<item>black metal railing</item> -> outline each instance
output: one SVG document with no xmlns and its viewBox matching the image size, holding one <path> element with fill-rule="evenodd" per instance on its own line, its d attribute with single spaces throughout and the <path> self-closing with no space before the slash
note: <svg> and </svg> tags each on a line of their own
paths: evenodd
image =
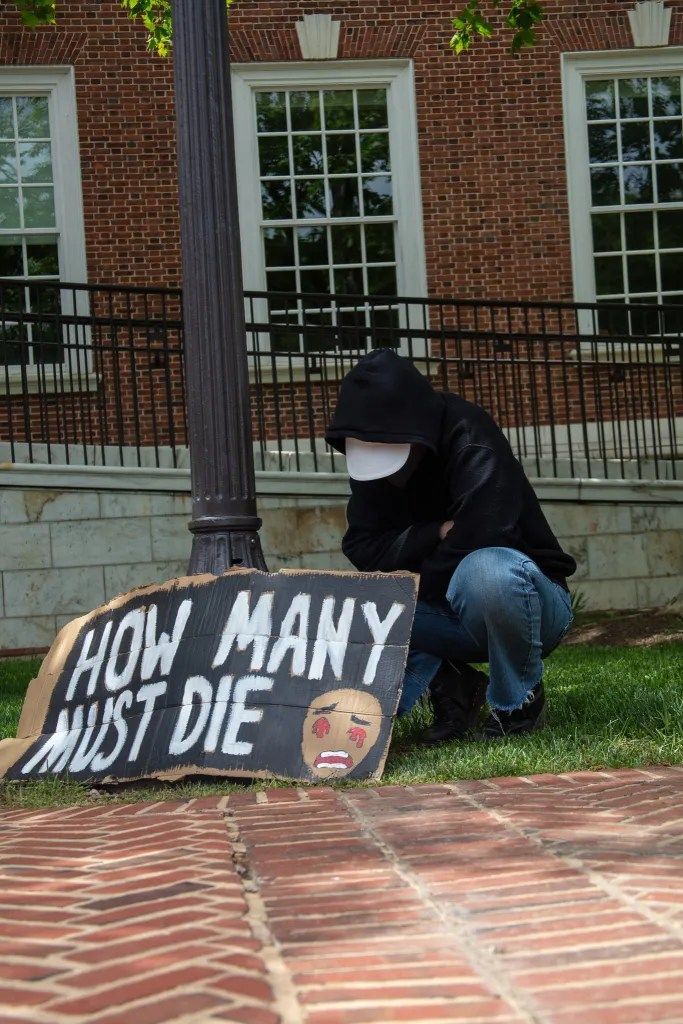
<svg viewBox="0 0 683 1024">
<path fill-rule="evenodd" d="M 412 359 L 440 389 L 453 390 L 488 409 L 504 429 L 514 449 L 532 475 L 554 477 L 681 479 L 683 450 L 683 305 L 490 301 L 248 292 L 245 297 L 256 469 L 305 472 L 343 471 L 343 460 L 323 444 L 324 427 L 333 409 L 341 377 L 368 348 L 389 345 Z M 71 285 L 56 281 L 20 281 L 0 279 L 0 461 L 114 466 L 173 467 L 187 465 L 182 344 L 181 292 L 177 289 Z"/>
</svg>

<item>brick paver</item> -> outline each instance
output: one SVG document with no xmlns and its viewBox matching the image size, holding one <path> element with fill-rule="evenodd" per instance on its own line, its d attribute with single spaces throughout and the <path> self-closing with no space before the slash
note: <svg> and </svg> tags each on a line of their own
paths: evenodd
<svg viewBox="0 0 683 1024">
<path fill-rule="evenodd" d="M 160 1024 L 166 1022 L 228 1021 L 234 1024 L 360 1024 L 438 1021 L 501 1024 L 683 1024 L 683 770 L 663 769 L 549 776 L 413 787 L 280 789 L 198 801 L 0 814 L 0 1024 Z"/>
</svg>

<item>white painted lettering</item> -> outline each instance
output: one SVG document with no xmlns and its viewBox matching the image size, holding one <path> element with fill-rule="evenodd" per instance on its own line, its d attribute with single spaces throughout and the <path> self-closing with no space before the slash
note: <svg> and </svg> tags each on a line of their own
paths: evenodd
<svg viewBox="0 0 683 1024">
<path fill-rule="evenodd" d="M 355 598 L 346 598 L 343 603 L 342 610 L 337 624 L 334 623 L 335 598 L 327 596 L 323 601 L 308 679 L 321 679 L 327 658 L 337 680 L 341 680 L 355 606 Z"/>
<path fill-rule="evenodd" d="M 269 675 L 278 671 L 287 653 L 292 652 L 291 675 L 305 675 L 306 665 L 308 624 L 311 599 L 310 595 L 301 593 L 295 596 L 283 620 L 279 636 L 273 646 L 266 670 Z"/>
<path fill-rule="evenodd" d="M 69 717 L 69 709 L 65 708 L 60 711 L 55 731 L 52 735 L 48 736 L 45 742 L 34 755 L 22 768 L 22 774 L 28 774 L 39 764 L 39 772 L 44 773 L 49 769 L 56 773 L 63 770 L 68 763 L 81 734 L 84 717 L 84 705 L 79 705 L 74 709 L 72 721 Z"/>
<path fill-rule="evenodd" d="M 97 651 L 94 655 L 90 655 L 90 649 L 95 632 L 94 630 L 89 631 L 84 640 L 78 660 L 68 685 L 65 699 L 68 703 L 73 699 L 77 684 L 82 674 L 90 672 L 87 688 L 87 695 L 91 696 L 95 689 L 99 673 L 105 657 L 106 650 L 113 625 L 111 621 L 105 625 Z"/>
<path fill-rule="evenodd" d="M 186 681 L 179 716 L 169 746 L 169 754 L 174 755 L 183 754 L 196 744 L 207 723 L 210 712 L 213 693 L 211 684 L 207 679 L 201 676 L 193 676 Z M 197 718 L 193 726 L 188 729 L 194 708 L 198 709 Z M 198 702 L 192 701 L 195 696 L 199 698 Z"/>
<path fill-rule="evenodd" d="M 154 711 L 154 706 L 157 699 L 167 692 L 167 681 L 161 681 L 155 684 L 147 684 L 139 688 L 135 697 L 136 703 L 144 703 L 144 709 L 141 715 L 135 737 L 128 755 L 128 762 L 136 760 L 138 756 L 152 716 Z"/>
<path fill-rule="evenodd" d="M 263 708 L 247 708 L 245 704 L 248 693 L 254 691 L 271 691 L 274 684 L 274 680 L 265 676 L 248 675 L 239 679 L 235 685 L 233 697 L 234 702 L 231 709 L 226 730 L 221 749 L 223 753 L 237 756 L 241 755 L 245 756 L 251 754 L 254 743 L 238 740 L 238 731 L 243 724 L 260 722 L 263 716 Z"/>
<path fill-rule="evenodd" d="M 95 739 L 91 742 L 97 722 L 99 702 L 93 702 L 88 710 L 87 725 L 83 733 L 78 746 L 69 763 L 69 772 L 76 773 L 86 769 L 100 746 L 108 728 L 108 721 L 105 717 L 100 726 Z M 113 697 L 108 697 L 106 703 L 109 707 L 110 714 L 113 707 Z"/>
<path fill-rule="evenodd" d="M 368 602 L 362 605 L 362 610 L 373 639 L 373 646 L 370 653 L 363 678 L 363 685 L 370 686 L 374 681 L 380 657 L 391 629 L 405 608 L 403 604 L 394 602 L 385 619 L 381 621 L 378 615 L 376 606 L 374 602 Z"/>
<path fill-rule="evenodd" d="M 272 632 L 272 609 L 274 592 L 263 593 L 258 600 L 252 613 L 250 609 L 250 599 L 251 595 L 249 591 L 240 591 L 235 600 L 224 628 L 218 648 L 212 664 L 213 668 L 223 666 L 235 642 L 238 650 L 245 651 L 248 645 L 252 645 L 251 671 L 257 671 L 263 667 L 267 648 Z"/>
<path fill-rule="evenodd" d="M 204 752 L 215 752 L 220 733 L 225 717 L 233 681 L 233 675 L 226 675 L 221 678 L 218 685 L 211 718 L 204 743 Z"/>
<path fill-rule="evenodd" d="M 110 692 L 117 692 L 128 686 L 134 674 L 142 646 L 145 621 L 145 611 L 142 607 L 129 611 L 121 621 L 115 634 L 105 672 L 105 685 Z M 132 634 L 128 651 L 123 650 L 127 658 L 122 668 L 118 671 L 116 665 L 125 635 L 130 630 Z"/>
<path fill-rule="evenodd" d="M 113 725 L 117 733 L 116 742 L 109 754 L 104 755 L 100 752 L 96 753 L 91 762 L 91 770 L 95 773 L 99 773 L 108 769 L 118 758 L 125 744 L 128 733 L 128 726 L 124 717 L 124 711 L 131 708 L 133 700 L 132 690 L 124 690 L 116 698 L 108 724 Z M 107 708 L 105 708 L 105 721 L 107 718 Z"/>
<path fill-rule="evenodd" d="M 176 615 L 171 638 L 163 631 L 158 638 L 156 634 L 157 622 L 157 605 L 153 604 L 147 611 L 145 630 L 145 648 L 143 652 L 141 667 L 141 679 L 146 680 L 150 679 L 160 666 L 157 674 L 165 678 L 169 676 L 181 640 L 192 609 L 192 601 L 186 598 L 179 607 Z"/>
</svg>

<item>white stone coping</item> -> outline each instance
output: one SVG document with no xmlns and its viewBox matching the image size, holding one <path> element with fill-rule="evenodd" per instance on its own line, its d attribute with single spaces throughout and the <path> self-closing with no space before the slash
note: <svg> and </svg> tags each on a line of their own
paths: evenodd
<svg viewBox="0 0 683 1024">
<path fill-rule="evenodd" d="M 189 493 L 191 488 L 189 469 L 130 467 L 71 466 L 18 463 L 0 463 L 0 486 L 49 490 L 127 491 L 144 492 Z M 529 477 L 539 498 L 544 501 L 652 503 L 678 503 L 683 501 L 683 481 L 625 480 L 617 479 Z M 348 479 L 343 473 L 256 471 L 256 493 L 262 496 L 347 498 L 350 493 Z"/>
</svg>

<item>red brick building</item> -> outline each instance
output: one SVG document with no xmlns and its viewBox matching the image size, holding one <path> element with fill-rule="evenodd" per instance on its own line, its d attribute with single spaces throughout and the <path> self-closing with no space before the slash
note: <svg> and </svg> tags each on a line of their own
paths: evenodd
<svg viewBox="0 0 683 1024">
<path fill-rule="evenodd" d="M 683 292 L 683 253 L 656 255 L 658 250 L 683 247 L 683 197 L 680 84 L 683 70 L 683 2 L 672 0 L 669 46 L 636 48 L 629 22 L 630 2 L 549 2 L 536 48 L 512 57 L 505 31 L 457 59 L 447 47 L 455 2 L 378 5 L 356 1 L 331 5 L 237 0 L 231 18 L 242 195 L 247 195 L 256 177 L 256 115 L 252 93 L 281 93 L 272 110 L 261 113 L 261 129 L 286 134 L 261 142 L 263 171 L 286 178 L 295 170 L 301 211 L 276 206 L 282 190 L 270 184 L 267 198 L 280 223 L 302 212 L 309 225 L 348 216 L 398 223 L 394 254 L 388 232 L 375 230 L 364 257 L 396 255 L 399 292 L 488 298 L 595 299 L 591 275 L 589 159 L 609 166 L 594 174 L 593 211 L 607 205 L 614 216 L 598 222 L 597 248 L 614 253 L 637 241 L 651 259 L 630 260 L 632 281 L 604 256 L 598 270 L 597 294 L 663 296 Z M 55 154 L 52 168 L 36 142 L 33 172 L 23 184 L 46 183 L 21 220 L 11 171 L 4 179 L 3 250 L 16 248 L 6 237 L 28 228 L 59 239 L 62 278 L 121 284 L 179 284 L 172 61 L 147 54 L 145 29 L 131 22 L 115 0 L 60 0 L 57 27 L 25 31 L 7 3 L 0 14 L 0 93 L 5 97 L 50 96 L 50 124 L 41 125 L 41 103 L 17 130 L 29 141 L 51 137 Z M 337 59 L 302 63 L 296 25 L 305 14 L 328 9 L 339 26 Z M 247 287 L 266 284 L 257 231 L 268 222 L 256 209 L 242 210 Z M 339 252 L 327 252 L 314 234 L 302 260 L 363 263 L 357 232 L 336 232 Z M 316 94 L 327 102 L 326 152 L 323 158 L 320 113 L 304 106 Z M 46 241 L 34 269 L 53 270 L 52 241 Z M 285 235 L 271 245 L 272 258 L 292 261 Z M 365 174 L 364 207 L 344 177 Z M 331 210 L 320 210 L 324 173 L 332 175 Z M 288 165 L 286 115 L 298 146 L 294 167 Z M 603 122 L 591 128 L 592 152 L 580 127 L 587 117 Z M 373 274 L 369 284 L 387 287 L 392 274 Z M 355 89 L 360 121 L 346 105 Z M 54 180 L 56 217 L 51 217 L 49 185 Z M 642 214 L 646 208 L 658 209 L 658 225 Z M 2 272 L 17 269 L 14 250 Z M 277 106 L 288 92 L 290 113 Z M 617 221 L 626 212 L 625 238 Z M 576 87 L 589 82 L 587 100 Z"/>
</svg>

